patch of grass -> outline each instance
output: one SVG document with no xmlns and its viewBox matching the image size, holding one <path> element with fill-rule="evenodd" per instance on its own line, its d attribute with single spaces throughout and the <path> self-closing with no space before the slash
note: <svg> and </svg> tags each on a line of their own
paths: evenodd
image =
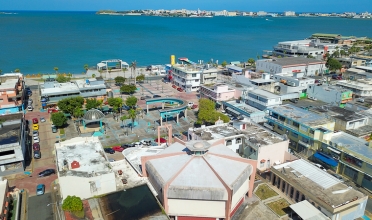
<svg viewBox="0 0 372 220">
<path fill-rule="evenodd" d="M 110 138 L 110 136 L 106 136 L 105 138 Z"/>
<path fill-rule="evenodd" d="M 82 217 L 83 219 L 85 215 L 84 210 L 80 210 L 82 211 L 74 211 L 73 214 L 77 217 L 81 219 Z"/>
<path fill-rule="evenodd" d="M 266 205 L 273 210 L 277 215 L 282 216 L 288 214 L 290 211 L 289 205 L 291 205 L 284 199 L 280 199 L 276 201 L 268 204 Z"/>
<path fill-rule="evenodd" d="M 255 192 L 256 196 L 257 196 L 262 200 L 264 200 L 271 197 L 277 196 L 278 194 L 267 185 L 265 184 L 263 184 L 259 186 Z"/>
<path fill-rule="evenodd" d="M 60 130 L 60 135 L 64 135 L 65 133 L 65 131 L 62 127 Z"/>
</svg>

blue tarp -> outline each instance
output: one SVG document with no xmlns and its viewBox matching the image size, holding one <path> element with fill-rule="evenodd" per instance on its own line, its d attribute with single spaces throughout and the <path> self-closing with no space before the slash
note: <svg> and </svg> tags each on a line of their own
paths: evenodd
<svg viewBox="0 0 372 220">
<path fill-rule="evenodd" d="M 338 164 L 338 162 L 332 158 L 322 153 L 318 152 L 313 155 L 313 156 L 321 161 L 322 161 L 327 164 L 333 167 L 336 167 Z"/>
</svg>

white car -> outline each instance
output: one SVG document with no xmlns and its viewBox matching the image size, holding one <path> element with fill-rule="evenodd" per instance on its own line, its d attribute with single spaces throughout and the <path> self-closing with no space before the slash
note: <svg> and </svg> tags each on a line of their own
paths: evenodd
<svg viewBox="0 0 372 220">
<path fill-rule="evenodd" d="M 30 104 L 27 108 L 28 111 L 33 111 L 33 108 Z"/>
<path fill-rule="evenodd" d="M 31 136 L 35 137 L 39 137 L 39 134 L 37 133 L 33 133 L 33 135 Z"/>
<path fill-rule="evenodd" d="M 43 122 L 47 122 L 46 121 L 44 117 L 41 117 L 40 120 L 40 122 L 45 123 Z"/>
<path fill-rule="evenodd" d="M 355 100 L 358 102 L 364 103 L 364 99 L 363 98 L 359 98 Z"/>
<path fill-rule="evenodd" d="M 34 143 L 39 143 L 39 137 L 38 136 L 35 136 L 33 137 Z"/>
<path fill-rule="evenodd" d="M 317 99 L 318 98 L 312 97 L 309 96 L 308 99 L 316 101 Z"/>
<path fill-rule="evenodd" d="M 188 104 L 188 108 L 189 106 L 190 108 L 195 104 L 193 102 L 189 102 Z"/>
</svg>

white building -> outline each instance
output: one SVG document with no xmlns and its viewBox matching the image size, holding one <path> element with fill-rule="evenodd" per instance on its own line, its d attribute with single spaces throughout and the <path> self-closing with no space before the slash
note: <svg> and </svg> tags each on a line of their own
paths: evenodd
<svg viewBox="0 0 372 220">
<path fill-rule="evenodd" d="M 116 191 L 116 180 L 114 171 L 113 171 L 104 151 L 98 137 L 78 137 L 55 144 L 56 154 L 57 172 L 59 180 L 60 190 L 63 198 L 66 198 L 68 195 L 81 197 L 81 199 L 85 199 L 105 194 Z"/>
<path fill-rule="evenodd" d="M 174 84 L 180 87 L 187 92 L 193 91 L 197 91 L 201 84 L 213 84 L 217 82 L 217 76 L 218 70 L 217 68 L 199 65 L 176 64 L 171 67 L 172 79 Z"/>
<path fill-rule="evenodd" d="M 363 97 L 372 96 L 372 80 L 370 79 L 360 79 L 356 81 L 353 81 L 343 80 L 337 81 L 336 85 L 347 89 L 351 89 L 350 90 L 354 92 L 352 93 L 359 97 Z"/>
<path fill-rule="evenodd" d="M 282 104 L 282 100 L 280 96 L 264 90 L 258 89 L 254 89 L 256 90 L 248 90 L 248 92 L 247 93 L 243 92 L 242 97 L 242 98 L 247 104 L 256 108 L 260 110 L 264 110 L 269 107 L 272 107 L 277 106 Z"/>
<path fill-rule="evenodd" d="M 282 14 L 285 16 L 296 16 L 296 13 L 293 11 L 286 11 Z"/>
<path fill-rule="evenodd" d="M 307 94 L 308 97 L 313 97 L 326 103 L 337 106 L 344 107 L 345 103 L 352 101 L 353 97 L 352 99 L 353 92 L 349 89 L 336 86 L 322 85 L 318 85 L 314 84 L 312 85 L 308 85 Z"/>
<path fill-rule="evenodd" d="M 305 76 L 312 76 L 321 74 L 322 72 L 326 70 L 325 63 L 324 61 L 318 60 L 312 58 L 298 57 L 283 57 L 285 58 L 268 59 L 256 60 L 256 72 L 262 72 L 269 73 L 274 76 L 277 73 L 284 73 L 303 72 Z"/>
<path fill-rule="evenodd" d="M 157 154 L 152 156 L 142 157 L 142 167 L 143 175 L 147 177 L 158 195 L 158 198 L 162 204 L 166 213 L 173 219 L 183 220 L 200 218 L 207 219 L 221 219 L 230 220 L 237 210 L 245 200 L 247 194 L 251 198 L 254 184 L 256 161 L 245 159 L 225 147 L 223 143 L 217 142 L 213 144 L 203 141 L 190 141 L 183 144 L 176 142 L 164 150 Z"/>
<path fill-rule="evenodd" d="M 282 95 L 297 93 L 298 95 L 297 99 L 298 98 L 306 97 L 307 87 L 308 85 L 316 83 L 314 78 L 305 77 L 304 78 L 303 73 L 280 73 L 273 76 L 274 80 L 280 84 L 276 86 L 275 91 L 276 92 Z M 283 96 L 282 99 L 283 101 Z"/>
<path fill-rule="evenodd" d="M 263 11 L 259 11 L 255 14 L 257 14 L 257 16 L 266 16 L 267 14 L 267 12 Z"/>
</svg>

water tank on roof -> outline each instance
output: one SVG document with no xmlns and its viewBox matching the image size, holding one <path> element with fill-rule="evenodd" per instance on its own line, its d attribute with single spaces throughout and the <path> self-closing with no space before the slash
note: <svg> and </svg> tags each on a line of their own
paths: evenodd
<svg viewBox="0 0 372 220">
<path fill-rule="evenodd" d="M 86 84 L 88 84 L 89 86 L 90 82 L 87 78 L 86 80 Z"/>
</svg>

